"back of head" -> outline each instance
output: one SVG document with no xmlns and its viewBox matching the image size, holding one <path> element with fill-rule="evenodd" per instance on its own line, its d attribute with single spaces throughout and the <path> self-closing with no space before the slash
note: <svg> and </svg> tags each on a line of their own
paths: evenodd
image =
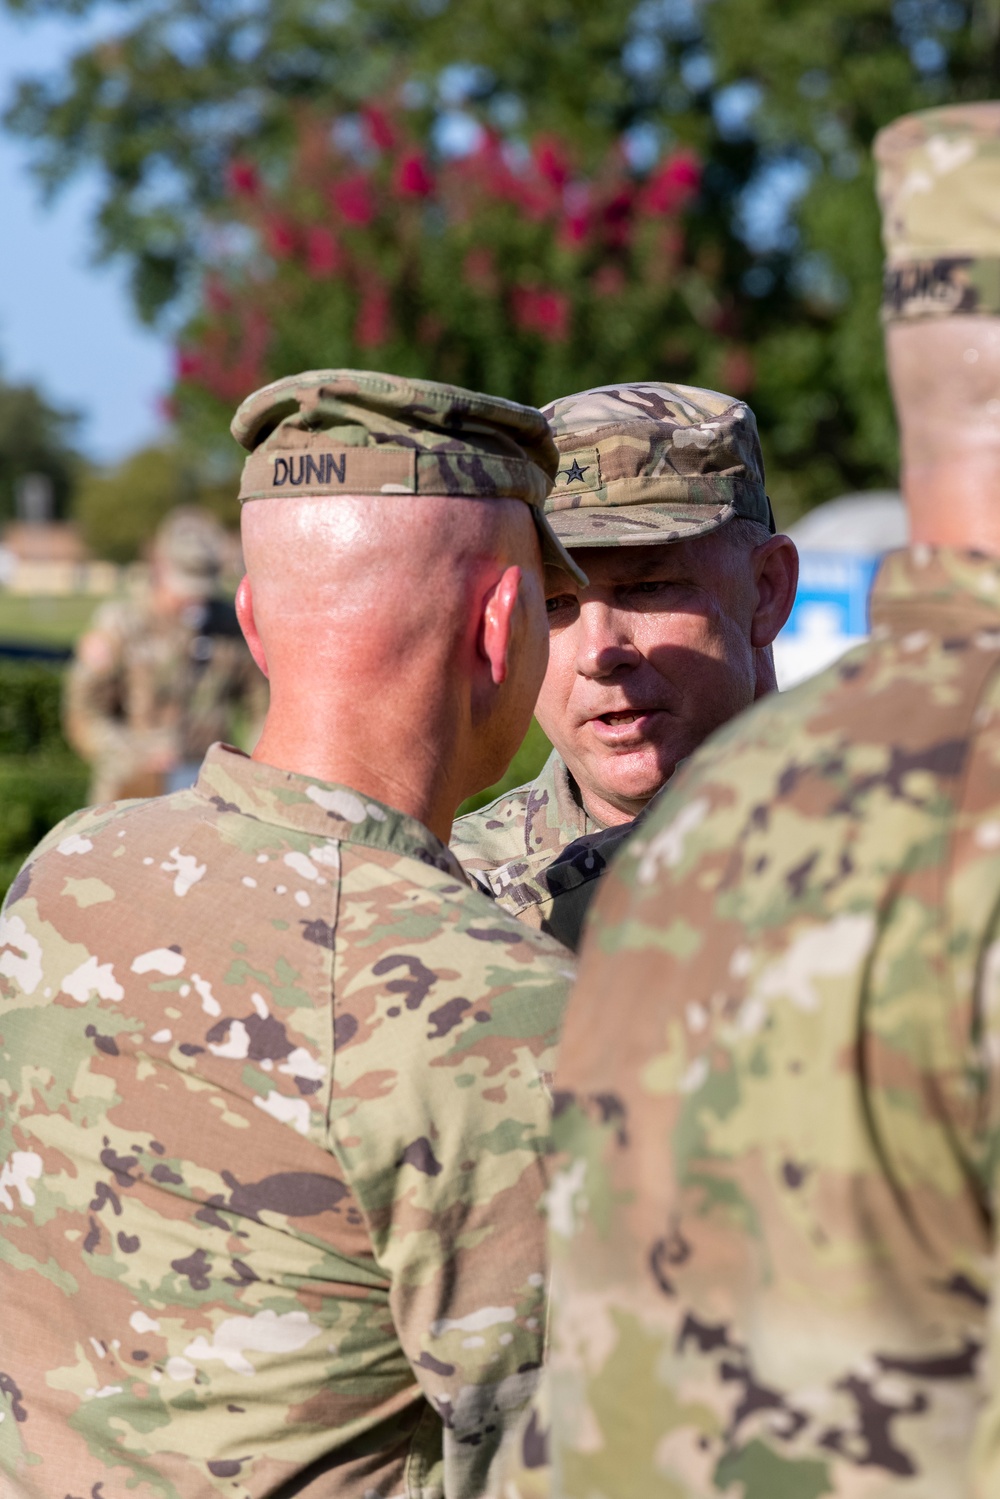
<svg viewBox="0 0 1000 1499">
<path fill-rule="evenodd" d="M 509 757 L 529 719 L 540 671 L 517 672 L 518 657 L 546 649 L 542 561 L 572 570 L 574 565 L 551 532 L 541 511 L 558 459 L 547 424 L 536 409 L 430 382 L 357 371 L 309 372 L 268 386 L 245 401 L 233 421 L 233 433 L 250 451 L 242 481 L 243 533 L 255 632 L 273 691 L 262 756 L 291 769 L 308 769 L 304 763 L 288 764 L 292 742 L 340 745 L 339 759 L 400 763 L 404 757 L 466 755 L 500 715 L 499 751 Z M 522 607 L 532 615 L 514 630 L 512 680 L 495 693 L 484 678 L 480 635 L 485 600 L 511 566 L 524 574 Z"/>
<path fill-rule="evenodd" d="M 886 256 L 883 309 L 890 376 L 900 424 L 903 492 L 910 511 L 914 540 L 1000 552 L 1000 175 L 1000 103 L 983 103 L 940 108 L 901 118 L 880 133 L 874 145 Z"/>
</svg>

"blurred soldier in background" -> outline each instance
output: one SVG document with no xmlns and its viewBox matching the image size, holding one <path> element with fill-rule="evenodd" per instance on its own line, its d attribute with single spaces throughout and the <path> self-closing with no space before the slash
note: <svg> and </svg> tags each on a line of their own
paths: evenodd
<svg viewBox="0 0 1000 1499">
<path fill-rule="evenodd" d="M 637 815 L 709 733 L 775 686 L 770 647 L 793 605 L 797 567 L 794 544 L 774 532 L 754 414 L 744 403 L 717 392 L 680 385 L 641 383 L 600 388 L 555 401 L 545 408 L 560 452 L 561 466 L 546 509 L 551 525 L 590 577 L 586 588 L 560 574 L 549 593 L 550 659 L 535 714 L 555 749 L 538 777 L 457 822 L 451 843 L 465 867 L 504 908 L 574 948 L 595 882 Z"/>
<path fill-rule="evenodd" d="M 236 726 L 251 734 L 262 721 L 267 701 L 266 681 L 253 663 L 241 634 L 233 605 L 218 593 L 226 537 L 210 514 L 189 507 L 172 511 L 158 530 L 152 547 L 150 587 L 142 600 L 116 600 L 103 606 L 80 642 L 67 678 L 65 721 L 69 743 L 94 767 L 90 801 L 97 804 L 122 798 L 154 796 L 192 784 L 207 748 L 216 740 L 232 738 Z"/>
<path fill-rule="evenodd" d="M 562 1167 L 549 1194 L 553 1259 L 553 1494 L 562 1499 L 729 1494 L 993 1499 L 1000 1491 L 1000 1377 L 996 1348 L 1000 1079 L 1000 103 L 946 108 L 900 119 L 875 141 L 885 235 L 887 351 L 902 437 L 902 482 L 913 546 L 886 559 L 873 590 L 873 638 L 807 684 L 758 705 L 697 753 L 626 848 L 599 898 L 567 1020 L 556 1083 Z M 529 1464 L 541 1455 L 535 1426 L 523 1452 Z"/>
</svg>

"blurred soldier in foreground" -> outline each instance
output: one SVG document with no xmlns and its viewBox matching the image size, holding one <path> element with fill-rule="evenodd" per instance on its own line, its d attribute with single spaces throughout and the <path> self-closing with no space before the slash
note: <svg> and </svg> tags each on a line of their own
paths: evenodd
<svg viewBox="0 0 1000 1499">
<path fill-rule="evenodd" d="M 258 729 L 267 704 L 266 684 L 249 655 L 231 602 L 217 595 L 224 539 L 218 523 L 204 511 L 179 508 L 164 520 L 153 543 L 151 589 L 142 601 L 114 601 L 102 607 L 80 642 L 67 678 L 66 731 L 71 744 L 94 768 L 90 797 L 94 804 L 134 796 L 153 796 L 192 785 L 205 752 L 214 741 L 232 737 L 235 723 Z"/>
<path fill-rule="evenodd" d="M 546 508 L 552 527 L 588 572 L 586 588 L 561 574 L 549 589 L 550 658 L 535 714 L 555 749 L 538 777 L 456 823 L 452 845 L 465 866 L 505 909 L 575 947 L 595 882 L 637 815 L 709 733 L 775 686 L 770 646 L 792 607 L 796 576 L 796 551 L 788 538 L 774 535 L 754 414 L 744 403 L 712 391 L 677 385 L 648 383 L 600 388 L 555 401 L 545 408 L 560 451 L 560 470 Z"/>
<path fill-rule="evenodd" d="M 994 1499 L 1000 1491 L 1000 1393 L 995 1348 L 1000 1090 L 1000 202 L 1000 104 L 943 109 L 899 120 L 876 140 L 887 250 L 887 348 L 902 437 L 902 480 L 914 545 L 887 558 L 873 590 L 873 639 L 803 686 L 766 702 L 714 737 L 678 778 L 622 855 L 596 906 L 556 1075 L 562 1167 L 549 1196 L 554 1259 L 553 1493 L 563 1499 L 736 1495 Z"/>
<path fill-rule="evenodd" d="M 528 724 L 548 653 L 542 561 L 572 568 L 540 512 L 558 457 L 539 411 L 444 386 L 346 370 L 279 380 L 245 401 L 232 428 L 249 452 L 241 489 L 246 576 L 237 601 L 247 638 L 272 687 L 268 719 L 252 759 L 218 744 L 209 751 L 195 787 L 164 798 L 77 814 L 53 832 L 16 880 L 0 928 L 0 1357 L 0 1487 L 5 1499 L 63 1499 L 63 1495 L 292 1496 L 478 1499 L 540 1367 L 545 1313 L 541 1158 L 549 1135 L 548 1072 L 570 975 L 564 949 L 506 916 L 467 884 L 446 843 L 456 805 L 502 773 Z"/>
</svg>

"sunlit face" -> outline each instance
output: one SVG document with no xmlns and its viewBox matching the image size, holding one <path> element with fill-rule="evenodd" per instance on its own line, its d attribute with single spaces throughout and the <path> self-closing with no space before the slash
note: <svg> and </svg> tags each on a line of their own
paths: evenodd
<svg viewBox="0 0 1000 1499">
<path fill-rule="evenodd" d="M 754 701 L 755 675 L 751 631 L 756 595 L 750 552 L 715 534 L 664 545 L 582 549 L 575 555 L 589 576 L 589 587 L 581 588 L 564 574 L 551 575 L 547 602 L 550 633 L 549 662 L 535 713 L 577 782 L 588 810 L 602 822 L 619 823 L 634 817 L 669 778 L 679 761 L 692 753 L 712 731 Z"/>
</svg>

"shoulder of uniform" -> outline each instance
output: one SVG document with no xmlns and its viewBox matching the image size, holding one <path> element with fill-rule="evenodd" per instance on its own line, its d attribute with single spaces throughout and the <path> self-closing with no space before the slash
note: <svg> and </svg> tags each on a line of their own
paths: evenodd
<svg viewBox="0 0 1000 1499">
<path fill-rule="evenodd" d="M 33 872 L 41 860 L 47 865 L 51 860 L 65 858 L 67 862 L 67 873 L 72 873 L 69 862 L 74 854 L 89 853 L 93 846 L 93 838 L 118 817 L 128 804 L 113 804 L 96 808 L 86 808 L 71 814 L 55 826 L 34 848 L 9 889 L 5 909 L 29 892 Z"/>
<path fill-rule="evenodd" d="M 485 806 L 458 819 L 453 826 L 450 846 L 462 863 L 474 867 L 488 867 L 512 857 L 524 849 L 524 829 L 529 799 L 537 783 L 529 782 L 504 793 Z"/>
</svg>

